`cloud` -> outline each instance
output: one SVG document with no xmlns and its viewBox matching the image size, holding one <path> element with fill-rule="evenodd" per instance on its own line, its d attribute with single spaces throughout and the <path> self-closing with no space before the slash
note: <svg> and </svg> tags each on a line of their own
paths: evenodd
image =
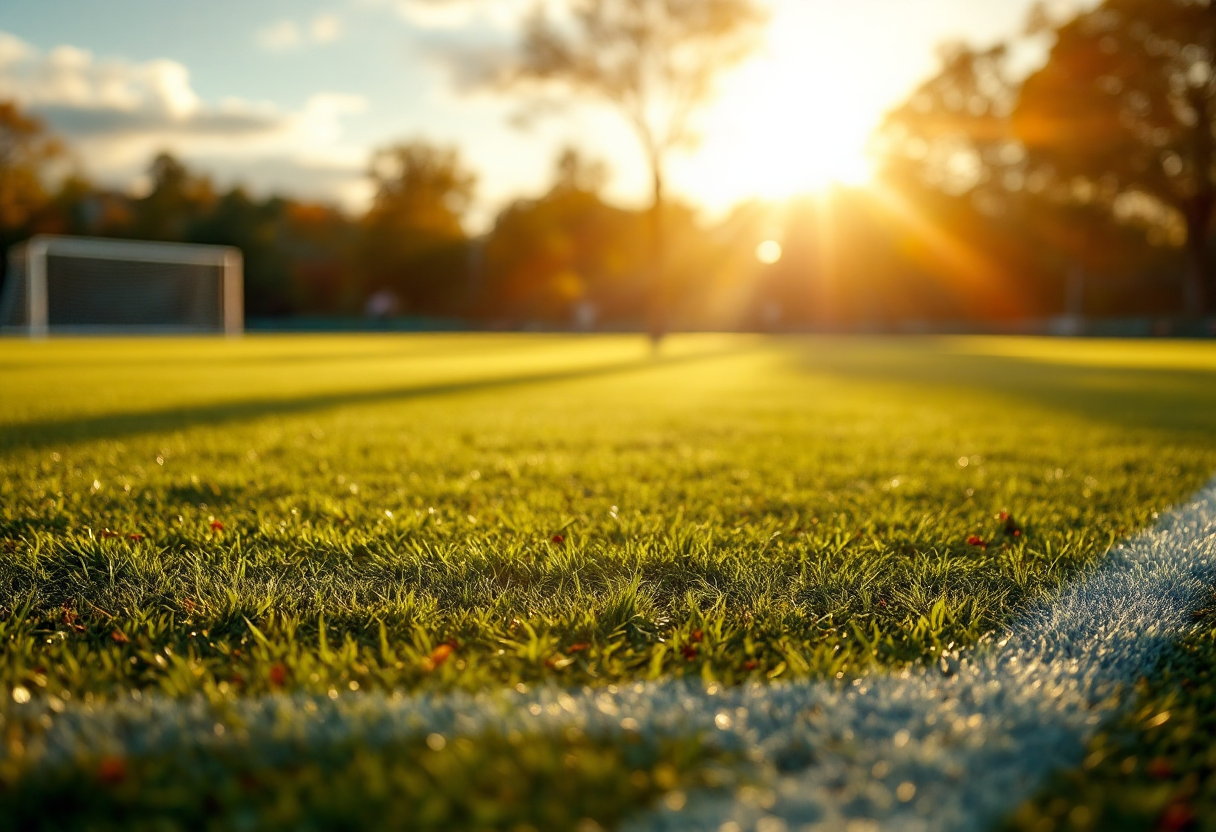
<svg viewBox="0 0 1216 832">
<path fill-rule="evenodd" d="M 341 18 L 334 14 L 323 13 L 315 16 L 308 23 L 299 23 L 290 19 L 281 19 L 271 24 L 257 33 L 257 42 L 267 51 L 284 51 L 310 45 L 322 45 L 331 43 L 339 39 L 343 32 L 343 23 Z"/>
<path fill-rule="evenodd" d="M 324 44 L 333 42 L 341 37 L 343 26 L 341 19 L 337 16 L 332 14 L 319 14 L 310 22 L 309 30 L 313 43 Z"/>
<path fill-rule="evenodd" d="M 395 9 L 401 17 L 414 27 L 427 30 L 467 30 L 471 28 L 485 28 L 503 31 L 517 31 L 522 20 L 537 6 L 537 0 L 365 0 L 370 5 L 390 6 Z"/>
<path fill-rule="evenodd" d="M 295 47 L 300 45 L 303 39 L 299 26 L 293 21 L 285 19 L 276 22 L 258 32 L 257 37 L 259 43 L 263 48 L 273 51 L 278 51 Z"/>
<path fill-rule="evenodd" d="M 316 197 L 327 195 L 348 200 L 357 193 L 366 160 L 366 149 L 345 142 L 344 120 L 366 111 L 368 103 L 362 96 L 321 91 L 309 97 L 299 109 L 289 112 L 273 105 L 234 98 L 213 103 L 203 101 L 192 86 L 187 67 L 169 59 L 135 62 L 119 58 L 98 59 L 90 52 L 66 45 L 44 52 L 0 30 L 0 99 L 13 98 L 25 109 L 44 119 L 54 131 L 66 138 L 89 174 L 108 184 L 125 187 L 134 182 L 154 152 L 167 148 L 192 163 L 200 161 L 223 182 L 246 181 L 255 187 L 263 184 Z"/>
</svg>

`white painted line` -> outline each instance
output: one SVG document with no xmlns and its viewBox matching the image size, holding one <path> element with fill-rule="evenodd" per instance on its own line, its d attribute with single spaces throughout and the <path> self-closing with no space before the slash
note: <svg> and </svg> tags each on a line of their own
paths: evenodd
<svg viewBox="0 0 1216 832">
<path fill-rule="evenodd" d="M 1187 630 L 1192 611 L 1216 582 L 1216 482 L 1154 527 L 1116 548 L 1092 574 L 1022 615 L 1001 642 L 982 644 L 945 676 L 940 669 L 895 675 L 876 674 L 844 687 L 821 683 L 788 683 L 725 689 L 678 682 L 641 683 L 621 688 L 431 695 L 338 694 L 336 699 L 298 695 L 236 700 L 220 712 L 200 698 L 182 701 L 147 696 L 94 707 L 75 705 L 53 714 L 42 700 L 0 710 L 0 720 L 50 724 L 24 748 L 27 766 L 67 765 L 83 751 L 140 755 L 174 754 L 184 748 L 235 747 L 248 759 L 273 766 L 330 743 L 378 744 L 431 733 L 476 735 L 485 731 L 547 733 L 576 726 L 592 735 L 614 737 L 627 732 L 643 740 L 701 734 L 714 747 L 745 757 L 750 786 L 689 796 L 682 809 L 662 809 L 634 819 L 630 830 L 795 831 L 982 830 L 1030 796 L 1052 770 L 1076 765 L 1092 732 L 1118 708 L 1128 685 L 1152 670 L 1166 647 Z"/>
<path fill-rule="evenodd" d="M 766 788 L 726 797 L 690 800 L 684 812 L 659 812 L 638 820 L 631 830 L 784 830 L 868 832 L 872 830 L 985 830 L 1029 797 L 1054 770 L 1076 766 L 1094 730 L 1128 699 L 1130 685 L 1153 669 L 1164 651 L 1191 623 L 1190 613 L 1210 595 L 1216 576 L 1216 485 L 1212 483 L 1191 502 L 1111 552 L 1095 572 L 1025 613 L 1000 643 L 981 646 L 948 678 L 939 671 L 869 678 L 839 693 L 814 685 L 778 686 L 750 698 L 741 692 L 751 724 L 762 723 L 755 740 L 766 750 Z M 781 757 L 805 747 L 813 762 L 797 771 L 781 772 Z"/>
</svg>

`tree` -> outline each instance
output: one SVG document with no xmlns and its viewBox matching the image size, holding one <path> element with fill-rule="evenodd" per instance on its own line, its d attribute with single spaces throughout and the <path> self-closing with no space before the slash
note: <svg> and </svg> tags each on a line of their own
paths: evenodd
<svg viewBox="0 0 1216 832">
<path fill-rule="evenodd" d="M 464 269 L 463 245 L 466 237 L 461 222 L 473 199 L 476 177 L 465 169 L 456 151 L 417 141 L 381 149 L 373 155 L 369 172 L 376 190 L 373 202 L 363 222 L 358 254 L 369 293 L 381 290 L 394 291 L 418 311 L 435 311 L 457 287 L 450 285 Z"/>
<path fill-rule="evenodd" d="M 949 44 L 941 49 L 942 70 L 919 87 L 906 102 L 887 113 L 879 133 L 886 175 L 907 184 L 913 183 L 954 195 L 986 193 L 999 197 L 1003 175 L 1018 167 L 1023 155 L 1009 123 L 1019 90 L 1008 67 L 1009 48 L 1003 44 L 979 51 L 962 44 Z"/>
<path fill-rule="evenodd" d="M 25 230 L 48 200 L 45 181 L 48 166 L 63 156 L 63 148 L 39 119 L 23 114 L 12 101 L 0 101 L 0 232 L 16 233 Z"/>
<path fill-rule="evenodd" d="M 541 5 L 527 23 L 521 61 L 508 80 L 515 84 L 594 97 L 618 110 L 639 137 L 651 176 L 651 249 L 652 271 L 648 323 L 651 336 L 657 343 L 666 330 L 664 201 L 666 157 L 675 149 L 687 146 L 696 138 L 689 119 L 711 96 L 720 72 L 744 59 L 757 46 L 760 27 L 767 17 L 755 0 L 570 0 L 570 21 L 554 21 Z"/>
<path fill-rule="evenodd" d="M 195 174 L 173 155 L 163 151 L 154 158 L 147 173 L 151 181 L 151 189 L 146 196 L 134 202 L 131 232 L 135 237 L 148 240 L 183 241 L 188 237 L 191 229 L 215 204 L 215 196 L 211 181 L 206 176 Z"/>
<path fill-rule="evenodd" d="M 1056 42 L 1046 66 L 1026 80 L 1014 117 L 1015 130 L 1036 163 L 1070 184 L 1083 200 L 1098 201 L 1113 208 L 1130 196 L 1146 197 L 1177 212 L 1184 226 L 1188 267 L 1184 291 L 1185 312 L 1196 317 L 1209 311 L 1214 288 L 1208 237 L 1216 204 L 1216 71 L 1216 8 L 1206 0 L 1106 0 L 1094 10 L 1078 15 L 1055 29 Z"/>
<path fill-rule="evenodd" d="M 289 253 L 282 244 L 281 235 L 287 209 L 286 199 L 274 197 L 261 201 L 254 199 L 242 188 L 236 187 L 216 200 L 207 212 L 192 223 L 186 237 L 189 242 L 233 246 L 240 249 L 244 258 L 244 287 L 246 312 L 254 317 L 287 315 L 297 311 L 291 279 Z"/>
<path fill-rule="evenodd" d="M 566 149 L 556 160 L 553 183 L 547 193 L 537 198 L 516 200 L 500 213 L 485 246 L 486 277 L 484 313 L 497 320 L 567 324 L 577 319 L 579 307 L 593 311 L 598 319 L 637 320 L 642 307 L 638 283 L 639 265 L 645 262 L 645 246 L 636 245 L 645 234 L 644 222 L 634 214 L 605 204 L 598 193 L 607 172 L 602 164 L 587 160 L 574 149 Z"/>
</svg>

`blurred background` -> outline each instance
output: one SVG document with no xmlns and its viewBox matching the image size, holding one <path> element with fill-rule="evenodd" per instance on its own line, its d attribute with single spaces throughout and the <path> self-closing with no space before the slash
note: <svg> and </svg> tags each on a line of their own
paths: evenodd
<svg viewBox="0 0 1216 832">
<path fill-rule="evenodd" d="M 149 0 L 8 0 L 0 8 L 0 248 L 43 233 L 234 245 L 244 251 L 246 308 L 250 329 L 700 330 L 921 332 L 984 331 L 1158 335 L 1213 335 L 1212 213 L 1216 210 L 1216 6 L 1205 0 L 1120 0 L 1034 3 L 1015 0 L 289 0 L 166 4 Z"/>
</svg>

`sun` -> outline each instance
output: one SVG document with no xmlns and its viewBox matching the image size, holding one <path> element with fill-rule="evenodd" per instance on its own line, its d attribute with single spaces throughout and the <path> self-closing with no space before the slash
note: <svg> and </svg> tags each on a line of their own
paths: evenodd
<svg viewBox="0 0 1216 832">
<path fill-rule="evenodd" d="M 743 195 L 774 199 L 821 190 L 835 183 L 863 184 L 872 177 L 866 146 L 880 108 L 851 94 L 849 89 L 830 85 L 815 69 L 798 60 L 775 57 L 746 67 L 714 109 L 713 118 L 721 131 L 715 135 L 707 131 L 706 156 L 716 157 L 717 188 Z"/>
<path fill-rule="evenodd" d="M 846 42 L 831 48 L 809 48 L 804 39 L 788 27 L 775 27 L 766 51 L 731 74 L 723 83 L 720 96 L 702 121 L 703 143 L 687 162 L 685 180 L 707 204 L 726 205 L 750 198 L 777 199 L 822 191 L 835 184 L 862 185 L 872 180 L 873 171 L 866 147 L 889 102 L 877 80 L 883 68 L 856 60 Z"/>
</svg>

